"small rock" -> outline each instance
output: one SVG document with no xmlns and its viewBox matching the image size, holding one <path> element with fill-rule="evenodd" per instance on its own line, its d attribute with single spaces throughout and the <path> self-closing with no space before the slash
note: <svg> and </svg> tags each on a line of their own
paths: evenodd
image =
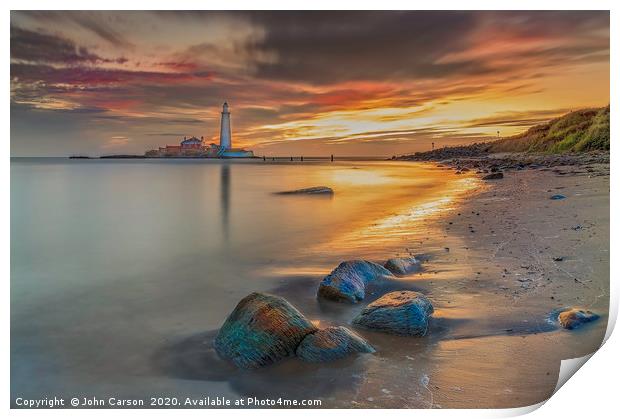
<svg viewBox="0 0 620 419">
<path fill-rule="evenodd" d="M 571 308 L 563 311 L 559 313 L 558 318 L 559 323 L 563 328 L 571 330 L 576 328 L 582 325 L 582 324 L 597 320 L 600 316 L 596 314 L 589 310 L 575 308 Z"/>
<path fill-rule="evenodd" d="M 553 200 L 561 200 L 566 199 L 566 196 L 559 194 L 558 194 L 551 196 L 550 199 Z"/>
<path fill-rule="evenodd" d="M 386 294 L 363 309 L 361 313 L 353 320 L 353 323 L 373 330 L 400 335 L 415 336 L 421 336 L 425 335 L 428 329 L 428 325 L 429 317 L 434 311 L 432 304 L 427 297 L 419 293 L 411 291 L 397 291 Z"/>
<path fill-rule="evenodd" d="M 564 259 L 564 257 L 555 257 L 554 256 L 553 261 L 560 262 L 558 261 L 563 261 Z"/>
<path fill-rule="evenodd" d="M 311 195 L 320 194 L 333 195 L 334 191 L 330 188 L 325 186 L 315 186 L 317 187 L 312 187 L 294 190 L 288 191 L 277 192 L 276 194 L 282 195 L 299 194 L 306 194 Z"/>
<path fill-rule="evenodd" d="M 394 274 L 397 275 L 404 275 L 420 270 L 421 266 L 420 262 L 414 257 L 409 257 L 405 258 L 392 258 L 387 261 L 384 265 L 384 267 Z"/>
<path fill-rule="evenodd" d="M 486 175 L 481 178 L 484 180 L 490 180 L 503 179 L 504 176 L 502 172 L 493 172 L 493 173 Z"/>
<path fill-rule="evenodd" d="M 347 328 L 339 326 L 337 327 L 328 327 L 306 336 L 299 345 L 296 351 L 296 355 L 301 359 L 308 362 L 323 362 L 336 360 L 354 353 L 375 353 L 374 349 L 366 340 Z"/>
<path fill-rule="evenodd" d="M 382 266 L 375 263 L 363 260 L 344 261 L 320 282 L 318 292 L 318 296 L 331 300 L 340 301 L 347 301 L 353 303 L 363 300 L 365 297 L 365 287 L 367 283 L 384 278 L 393 278 L 393 274 Z"/>
</svg>

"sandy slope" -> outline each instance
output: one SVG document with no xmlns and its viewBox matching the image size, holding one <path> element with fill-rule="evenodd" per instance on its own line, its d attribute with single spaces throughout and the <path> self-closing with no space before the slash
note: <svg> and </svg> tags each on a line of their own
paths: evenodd
<svg viewBox="0 0 620 419">
<path fill-rule="evenodd" d="M 427 267 L 449 288 L 463 290 L 453 293 L 453 298 L 438 294 L 439 316 L 457 319 L 447 333 L 455 340 L 446 339 L 442 344 L 462 353 L 459 362 L 446 363 L 436 378 L 438 396 L 434 403 L 449 407 L 506 407 L 531 404 L 546 398 L 555 386 L 560 359 L 583 356 L 599 347 L 605 332 L 609 300 L 609 165 L 604 165 L 558 167 L 506 172 L 504 179 L 490 182 L 485 190 L 463 204 L 459 210 L 444 221 L 446 249 L 428 261 Z M 558 330 L 548 314 L 565 306 L 580 306 L 594 310 L 602 315 L 601 321 L 577 331 Z M 497 393 L 477 390 L 473 368 L 463 365 L 477 360 L 486 366 L 503 364 L 505 371 L 497 371 Z M 463 383 L 459 392 L 440 392 L 442 384 L 452 389 L 460 374 Z M 556 193 L 567 197 L 562 200 L 550 200 Z M 481 367 L 479 380 L 489 380 Z M 484 388 L 490 383 L 477 382 Z"/>
</svg>

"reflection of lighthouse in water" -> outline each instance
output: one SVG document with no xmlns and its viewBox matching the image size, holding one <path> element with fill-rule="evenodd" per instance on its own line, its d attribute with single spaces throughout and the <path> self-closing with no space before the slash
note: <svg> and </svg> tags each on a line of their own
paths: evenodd
<svg viewBox="0 0 620 419">
<path fill-rule="evenodd" d="M 223 109 L 221 115 L 220 145 L 220 149 L 223 151 L 231 150 L 231 139 L 230 116 L 229 107 L 226 101 L 223 105 Z"/>
<path fill-rule="evenodd" d="M 229 217 L 230 195 L 230 166 L 227 164 L 223 164 L 220 169 L 220 197 L 222 224 L 222 228 L 223 234 L 225 239 L 228 239 L 229 233 Z"/>
</svg>

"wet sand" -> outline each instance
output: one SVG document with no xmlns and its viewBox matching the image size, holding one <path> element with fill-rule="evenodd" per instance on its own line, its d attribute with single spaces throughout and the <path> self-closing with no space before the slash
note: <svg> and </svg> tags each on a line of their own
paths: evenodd
<svg viewBox="0 0 620 419">
<path fill-rule="evenodd" d="M 512 407 L 534 404 L 549 397 L 556 385 L 560 360 L 582 356 L 597 350 L 605 334 L 609 301 L 609 165 L 581 165 L 506 172 L 504 179 L 489 182 L 484 191 L 466 201 L 458 212 L 449 216 L 443 223 L 447 249 L 442 256 L 436 255 L 427 265 L 427 271 L 437 272 L 437 282 L 451 289 L 439 302 L 441 311 L 447 316 L 459 318 L 463 322 L 449 332 L 455 340 L 442 342 L 444 349 L 458 351 L 462 355 L 452 359 L 439 371 L 437 389 L 440 394 L 434 401 L 446 407 Z M 557 324 L 546 316 L 555 310 L 571 306 L 587 307 L 603 315 L 599 321 L 574 331 L 557 329 Z M 462 363 L 465 353 L 481 364 L 477 373 Z M 474 382 L 486 372 L 496 375 L 497 382 L 487 388 L 488 383 Z M 567 199 L 550 200 L 554 194 L 563 194 Z M 453 385 L 461 387 L 461 391 L 449 392 Z M 474 304 L 484 295 L 485 305 Z M 501 366 L 505 371 L 492 371 Z M 462 380 L 468 385 L 458 386 Z"/>
</svg>

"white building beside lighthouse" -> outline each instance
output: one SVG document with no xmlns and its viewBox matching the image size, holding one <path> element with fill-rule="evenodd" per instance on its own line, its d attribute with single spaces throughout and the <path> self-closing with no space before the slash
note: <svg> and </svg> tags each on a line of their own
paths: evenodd
<svg viewBox="0 0 620 419">
<path fill-rule="evenodd" d="M 221 114 L 220 135 L 220 144 L 218 156 L 224 158 L 253 157 L 253 152 L 241 149 L 232 148 L 232 138 L 230 120 L 230 114 L 228 102 L 224 102 Z"/>
</svg>

